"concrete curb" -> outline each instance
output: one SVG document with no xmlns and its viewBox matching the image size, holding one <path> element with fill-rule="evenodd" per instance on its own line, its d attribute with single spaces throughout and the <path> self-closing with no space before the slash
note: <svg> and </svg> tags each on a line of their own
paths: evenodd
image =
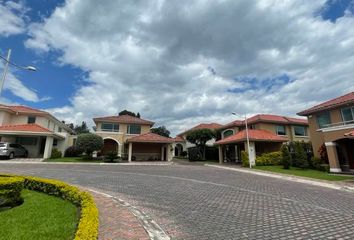
<svg viewBox="0 0 354 240">
<path fill-rule="evenodd" d="M 144 162 L 138 163 L 140 162 L 128 163 L 92 163 L 86 162 L 88 163 L 80 162 L 37 162 L 9 161 L 0 161 L 0 164 L 34 164 L 53 165 L 84 165 L 109 166 L 167 166 L 176 164 L 172 162 L 158 163 L 152 163 Z"/>
<path fill-rule="evenodd" d="M 171 239 L 165 232 L 156 222 L 143 212 L 121 199 L 115 197 L 111 195 L 95 190 L 88 188 L 84 188 L 89 191 L 111 198 L 115 201 L 117 202 L 121 205 L 129 209 L 130 212 L 139 219 L 144 229 L 145 229 L 149 236 L 151 240 L 169 240 Z"/>
<path fill-rule="evenodd" d="M 216 165 L 206 164 L 203 166 L 211 167 L 239 172 L 247 173 L 262 176 L 270 177 L 289 181 L 308 184 L 315 186 L 325 187 L 328 188 L 345 191 L 354 193 L 354 187 L 344 186 L 337 184 L 331 182 L 318 180 L 318 181 L 305 178 L 303 178 L 295 176 L 289 176 L 284 174 L 280 174 L 265 172 L 266 171 L 256 170 L 240 169 L 229 167 Z"/>
</svg>

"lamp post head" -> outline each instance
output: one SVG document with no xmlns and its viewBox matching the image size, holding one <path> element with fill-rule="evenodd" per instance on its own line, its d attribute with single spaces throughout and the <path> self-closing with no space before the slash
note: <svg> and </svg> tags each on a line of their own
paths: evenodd
<svg viewBox="0 0 354 240">
<path fill-rule="evenodd" d="M 36 71 L 38 70 L 34 67 L 32 66 L 28 66 L 24 68 L 27 70 L 32 71 Z"/>
</svg>

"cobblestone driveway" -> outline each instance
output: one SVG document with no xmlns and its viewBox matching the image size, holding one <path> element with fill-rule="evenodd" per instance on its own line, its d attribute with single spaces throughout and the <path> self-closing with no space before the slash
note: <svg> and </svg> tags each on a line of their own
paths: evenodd
<svg viewBox="0 0 354 240">
<path fill-rule="evenodd" d="M 23 173 L 64 180 L 68 182 L 98 189 L 126 200 L 151 216 L 174 239 L 324 239 L 354 239 L 354 194 L 342 191 L 323 188 L 287 181 L 237 172 L 200 166 L 111 166 L 65 165 L 21 164 L 0 164 L 0 172 Z"/>
</svg>

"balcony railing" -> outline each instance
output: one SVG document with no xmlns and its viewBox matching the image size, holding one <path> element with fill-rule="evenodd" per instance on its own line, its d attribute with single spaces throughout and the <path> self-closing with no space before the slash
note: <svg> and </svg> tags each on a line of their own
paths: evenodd
<svg viewBox="0 0 354 240">
<path fill-rule="evenodd" d="M 320 129 L 323 129 L 329 130 L 334 129 L 332 130 L 341 129 L 354 128 L 354 120 L 350 120 L 352 121 L 345 121 L 333 123 L 325 125 Z"/>
</svg>

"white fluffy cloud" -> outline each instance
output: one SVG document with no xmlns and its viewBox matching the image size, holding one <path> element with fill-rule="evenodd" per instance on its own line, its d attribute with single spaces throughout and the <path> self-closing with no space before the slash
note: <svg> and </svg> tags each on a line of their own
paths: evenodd
<svg viewBox="0 0 354 240">
<path fill-rule="evenodd" d="M 348 13 L 334 23 L 322 19 L 317 13 L 325 6 L 325 1 L 272 0 L 250 1 L 215 0 L 181 1 L 106 1 L 99 4 L 95 1 L 68 0 L 65 5 L 57 8 L 50 17 L 39 23 L 35 23 L 30 26 L 30 37 L 26 42 L 26 46 L 41 51 L 59 50 L 62 54 L 59 60 L 64 64 L 72 65 L 80 68 L 88 73 L 88 83 L 78 89 L 71 100 L 71 105 L 52 109 L 53 113 L 69 121 L 90 121 L 91 117 L 108 114 L 114 114 L 123 109 L 139 112 L 145 117 L 166 125 L 174 134 L 200 122 L 226 122 L 232 119 L 230 112 L 251 113 L 270 113 L 291 115 L 319 101 L 354 90 L 352 72 L 354 64 L 354 17 Z"/>
<path fill-rule="evenodd" d="M 0 36 L 7 36 L 21 33 L 25 31 L 25 24 L 24 17 L 25 13 L 27 10 L 26 8 L 23 4 L 19 2 L 9 1 L 4 1 L 0 0 Z"/>
</svg>

